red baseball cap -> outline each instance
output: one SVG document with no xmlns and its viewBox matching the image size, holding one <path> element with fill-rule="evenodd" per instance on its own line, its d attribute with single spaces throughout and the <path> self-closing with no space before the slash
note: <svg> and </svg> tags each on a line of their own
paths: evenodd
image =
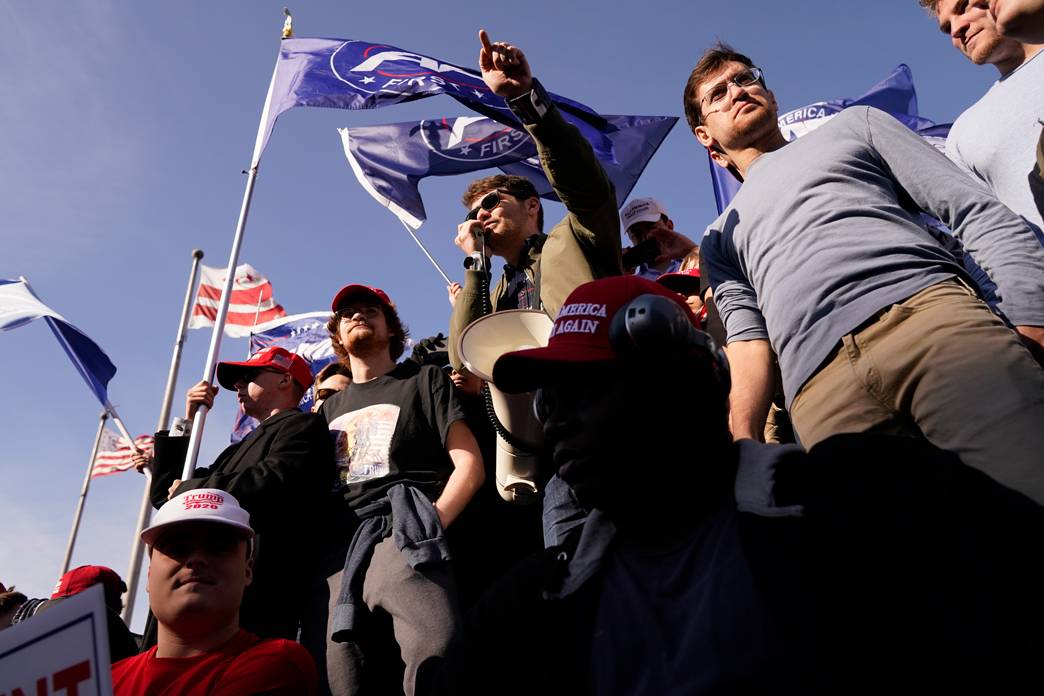
<svg viewBox="0 0 1044 696">
<path fill-rule="evenodd" d="M 98 583 L 104 586 L 107 595 L 118 596 L 127 590 L 126 585 L 117 573 L 108 567 L 93 565 L 85 565 L 73 569 L 65 573 L 59 580 L 51 597 L 53 599 L 75 595 Z"/>
<path fill-rule="evenodd" d="M 217 378 L 220 385 L 228 390 L 235 390 L 235 384 L 244 371 L 260 368 L 267 368 L 289 374 L 297 384 L 306 390 L 312 385 L 312 374 L 309 362 L 304 358 L 283 348 L 276 346 L 271 346 L 255 353 L 247 361 L 239 362 L 220 362 L 217 367 Z"/>
<path fill-rule="evenodd" d="M 609 327 L 616 312 L 640 295 L 650 294 L 663 296 L 676 303 L 697 326 L 691 311 L 679 295 L 659 284 L 635 275 L 622 275 L 589 282 L 579 286 L 569 295 L 558 314 L 551 332 L 548 346 L 505 353 L 495 363 L 493 369 L 493 383 L 506 394 L 531 391 L 543 385 L 557 369 L 572 367 L 581 363 L 613 361 L 618 357 L 610 343 Z"/>
<path fill-rule="evenodd" d="M 395 310 L 395 306 L 384 291 L 378 288 L 357 284 L 350 284 L 343 287 L 335 296 L 331 305 L 331 311 L 336 312 L 348 303 L 351 298 L 364 297 L 368 300 L 375 301 Z"/>
<path fill-rule="evenodd" d="M 698 268 L 691 268 L 687 270 L 662 274 L 655 281 L 671 290 L 687 295 L 699 294 L 700 284 L 700 272 Z"/>
</svg>

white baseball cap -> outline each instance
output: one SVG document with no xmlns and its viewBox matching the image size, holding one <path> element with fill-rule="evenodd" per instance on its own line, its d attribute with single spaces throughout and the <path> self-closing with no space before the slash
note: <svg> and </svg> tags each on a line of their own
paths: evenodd
<svg viewBox="0 0 1044 696">
<path fill-rule="evenodd" d="M 625 231 L 632 225 L 639 222 L 654 222 L 660 220 L 662 215 L 666 215 L 666 212 L 660 203 L 654 198 L 648 197 L 632 199 L 621 211 L 621 219 Z"/>
<path fill-rule="evenodd" d="M 249 513 L 241 507 L 235 497 L 224 491 L 216 489 L 194 489 L 178 495 L 163 505 L 157 513 L 151 526 L 141 532 L 141 539 L 152 547 L 162 529 L 173 524 L 198 521 L 229 525 L 242 531 L 245 538 L 253 539 L 254 533 L 249 523 Z"/>
</svg>

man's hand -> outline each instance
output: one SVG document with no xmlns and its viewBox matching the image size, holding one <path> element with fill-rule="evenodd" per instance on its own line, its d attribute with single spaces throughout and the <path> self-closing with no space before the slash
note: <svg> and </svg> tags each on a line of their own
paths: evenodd
<svg viewBox="0 0 1044 696">
<path fill-rule="evenodd" d="M 466 255 L 482 252 L 485 245 L 482 241 L 483 230 L 482 223 L 476 220 L 468 220 L 458 225 L 457 232 L 454 242 Z"/>
<path fill-rule="evenodd" d="M 205 405 L 208 410 L 212 408 L 215 395 L 217 394 L 218 388 L 211 385 L 205 381 L 201 381 L 189 389 L 186 394 L 186 420 L 192 420 L 200 405 Z"/>
<path fill-rule="evenodd" d="M 167 499 L 170 500 L 174 496 L 176 489 L 181 485 L 181 480 L 176 478 L 171 485 L 168 490 L 168 494 Z"/>
<path fill-rule="evenodd" d="M 1028 326 L 1016 326 L 1015 329 L 1022 341 L 1030 351 L 1033 356 L 1042 367 L 1044 367 L 1044 327 Z"/>
<path fill-rule="evenodd" d="M 649 231 L 648 236 L 656 240 L 660 248 L 661 254 L 654 262 L 659 263 L 668 260 L 681 259 L 696 249 L 696 244 L 687 237 L 670 229 L 666 225 L 658 224 Z"/>
<path fill-rule="evenodd" d="M 487 33 L 483 28 L 479 33 L 479 38 L 482 45 L 479 58 L 479 65 L 483 79 L 493 93 L 507 101 L 528 92 L 532 89 L 532 77 L 529 65 L 521 50 L 504 42 L 491 43 Z"/>
<path fill-rule="evenodd" d="M 462 290 L 462 286 L 458 283 L 454 282 L 447 287 L 448 300 L 452 308 L 455 304 L 457 297 Z"/>
<path fill-rule="evenodd" d="M 136 448 L 132 450 L 131 456 L 132 462 L 133 460 L 135 470 L 140 473 L 144 473 L 145 469 L 151 468 L 151 457 L 146 453 Z"/>
</svg>

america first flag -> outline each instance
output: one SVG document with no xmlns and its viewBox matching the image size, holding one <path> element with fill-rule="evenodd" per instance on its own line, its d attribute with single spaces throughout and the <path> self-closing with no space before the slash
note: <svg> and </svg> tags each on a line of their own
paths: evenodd
<svg viewBox="0 0 1044 696">
<path fill-rule="evenodd" d="M 134 463 L 131 458 L 132 450 L 127 439 L 116 434 L 106 428 L 103 432 L 95 458 L 93 463 L 91 477 L 95 478 L 121 472 L 132 468 Z M 135 439 L 134 443 L 137 448 L 150 455 L 152 454 L 154 445 L 154 437 L 149 435 L 141 435 Z"/>
<path fill-rule="evenodd" d="M 231 337 L 248 337 L 255 326 L 286 316 L 285 308 L 274 302 L 271 282 L 247 263 L 237 266 L 224 333 Z M 189 324 L 189 329 L 212 327 L 216 318 L 226 277 L 225 269 L 202 265 L 200 283 L 195 304 Z"/>
</svg>

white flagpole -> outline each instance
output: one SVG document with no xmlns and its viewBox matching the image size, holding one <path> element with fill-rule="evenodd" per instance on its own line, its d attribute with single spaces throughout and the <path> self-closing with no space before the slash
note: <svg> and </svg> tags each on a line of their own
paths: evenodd
<svg viewBox="0 0 1044 696">
<path fill-rule="evenodd" d="M 226 277 L 213 329 L 204 371 L 203 379 L 209 383 L 214 382 L 219 349 L 230 302 L 231 294 L 253 192 L 259 167 L 260 154 L 264 143 L 264 135 L 269 115 L 273 91 L 278 71 L 278 55 L 259 124 L 255 146 L 239 216 L 226 271 Z M 181 478 L 184 481 L 192 478 L 199 452 L 207 410 L 206 406 L 200 405 L 193 420 L 186 458 Z"/>
<path fill-rule="evenodd" d="M 170 413 L 192 304 L 193 295 L 199 272 L 199 267 L 204 254 L 203 250 L 195 249 L 192 253 L 192 264 L 170 366 L 156 431 L 166 430 L 169 426 Z M 144 552 L 140 534 L 148 523 L 151 515 L 151 473 L 146 469 L 146 479 L 137 524 L 133 538 L 128 571 L 126 576 L 127 588 L 122 615 L 124 622 L 129 625 L 132 619 L 141 565 Z"/>
<path fill-rule="evenodd" d="M 108 412 L 103 410 L 100 415 L 98 429 L 91 452 L 84 480 L 78 502 L 61 570 L 59 577 L 63 576 L 69 569 L 72 554 L 77 535 L 88 490 L 93 471 L 94 463 L 97 456 L 101 439 L 103 435 L 106 421 L 109 416 Z"/>
<path fill-rule="evenodd" d="M 416 235 L 410 226 L 404 221 L 400 219 L 400 221 L 404 227 L 425 255 L 434 266 L 439 274 L 440 274 L 449 286 L 453 283 L 438 263 L 432 256 Z"/>
</svg>

